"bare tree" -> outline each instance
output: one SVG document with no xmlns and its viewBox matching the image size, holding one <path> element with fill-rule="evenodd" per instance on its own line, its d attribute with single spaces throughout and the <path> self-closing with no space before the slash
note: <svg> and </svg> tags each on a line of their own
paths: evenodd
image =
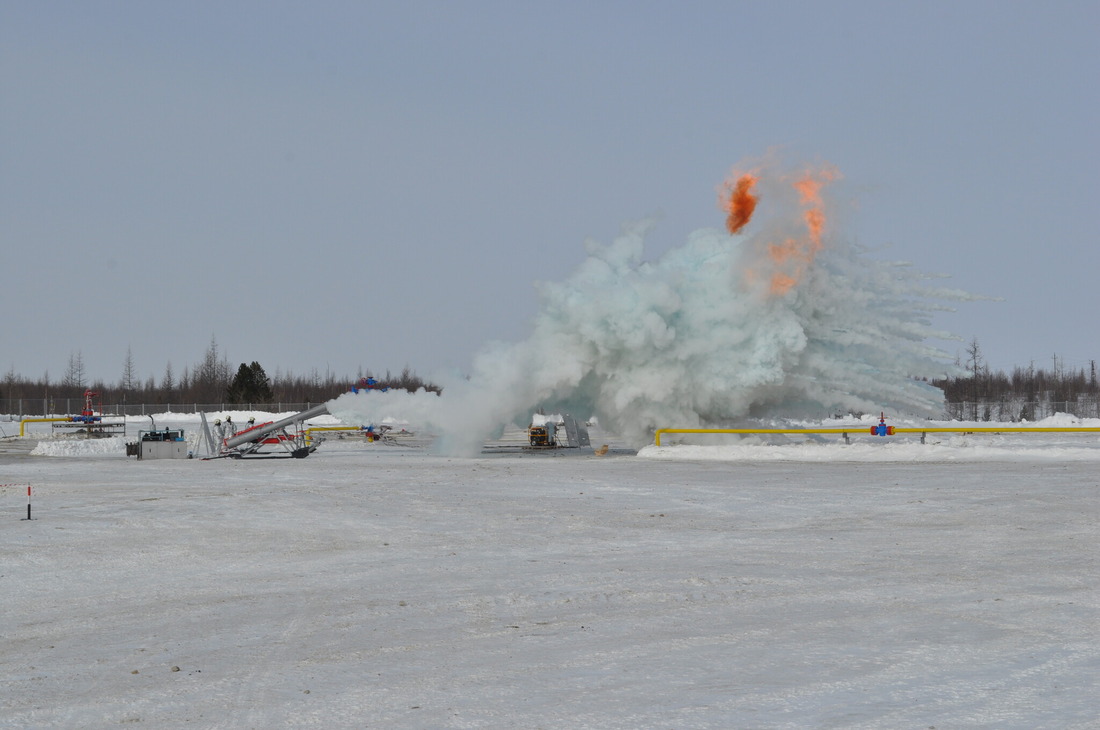
<svg viewBox="0 0 1100 730">
<path fill-rule="evenodd" d="M 969 399 L 972 404 L 971 420 L 978 420 L 977 405 L 979 398 L 979 383 L 985 367 L 979 344 L 975 335 L 967 347 L 967 355 L 966 368 L 970 374 L 970 395 Z"/>
<path fill-rule="evenodd" d="M 191 383 L 196 392 L 195 397 L 203 400 L 212 401 L 221 399 L 230 380 L 230 367 L 227 359 L 219 356 L 218 346 L 215 337 L 212 336 L 211 343 L 205 354 L 202 362 L 193 376 Z"/>
<path fill-rule="evenodd" d="M 137 386 L 137 380 L 133 355 L 131 346 L 128 345 L 121 382 L 120 384 L 123 396 L 123 403 L 127 402 L 127 395 L 134 391 Z"/>
<path fill-rule="evenodd" d="M 81 389 L 85 388 L 86 377 L 82 354 L 79 350 L 70 354 L 67 371 L 62 381 L 63 386 L 72 388 Z"/>
<path fill-rule="evenodd" d="M 176 386 L 176 385 L 172 366 L 170 360 L 166 365 L 161 384 L 161 388 L 165 393 L 170 395 Z"/>
<path fill-rule="evenodd" d="M 6 398 L 11 399 L 22 397 L 22 390 L 23 378 L 17 375 L 13 364 L 4 377 L 4 393 Z"/>
</svg>

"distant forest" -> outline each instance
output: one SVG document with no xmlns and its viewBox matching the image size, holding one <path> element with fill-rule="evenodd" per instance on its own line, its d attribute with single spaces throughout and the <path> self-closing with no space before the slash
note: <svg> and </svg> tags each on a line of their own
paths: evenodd
<svg viewBox="0 0 1100 730">
<path fill-rule="evenodd" d="M 349 390 L 363 378 L 373 377 L 380 387 L 412 391 L 422 389 L 441 394 L 442 388 L 420 378 L 407 367 L 398 375 L 362 370 L 354 376 L 314 372 L 305 375 L 277 372 L 271 377 L 257 361 L 234 368 L 221 354 L 216 341 L 212 340 L 202 359 L 196 364 L 176 372 L 169 362 L 159 382 L 152 377 L 142 380 L 137 376 L 132 351 L 127 351 L 120 378 L 116 383 L 87 380 L 82 355 L 78 352 L 71 354 L 65 374 L 55 382 L 47 375 L 37 380 L 27 379 L 10 370 L 0 381 L 0 404 L 24 399 L 53 400 L 82 399 L 86 389 L 97 393 L 96 402 L 106 404 L 144 403 L 149 404 L 229 404 L 318 403 L 327 401 Z"/>
<path fill-rule="evenodd" d="M 991 370 L 985 362 L 978 342 L 975 337 L 966 348 L 966 361 L 955 364 L 966 374 L 932 380 L 931 384 L 943 390 L 945 397 L 945 415 L 950 418 L 974 421 L 1034 421 L 1061 411 L 1083 417 L 1100 417 L 1100 390 L 1096 360 L 1091 360 L 1088 369 L 1066 369 L 1054 355 L 1051 369 L 1036 368 L 1033 363 L 1025 368 L 1017 366 L 1009 373 Z"/>
<path fill-rule="evenodd" d="M 159 381 L 138 379 L 131 351 L 127 352 L 118 383 L 88 382 L 80 352 L 71 355 L 64 375 L 55 382 L 48 375 L 31 381 L 10 370 L 0 381 L 0 412 L 14 412 L 14 403 L 24 400 L 60 402 L 81 399 L 86 389 L 99 393 L 95 401 L 106 405 L 235 404 L 321 403 L 348 391 L 362 379 L 372 376 L 380 387 L 414 392 L 421 389 L 440 394 L 443 389 L 418 377 L 406 367 L 399 375 L 361 371 L 353 376 L 314 372 L 305 375 L 277 372 L 271 377 L 258 362 L 242 363 L 235 370 L 220 353 L 216 341 L 212 340 L 201 361 L 177 373 L 169 363 Z M 1070 370 L 1062 367 L 1054 356 L 1051 369 L 1018 366 L 1009 373 L 989 369 L 976 338 L 967 345 L 966 360 L 956 362 L 957 374 L 929 381 L 945 393 L 945 417 L 973 421 L 1034 421 L 1057 412 L 1072 413 L 1082 417 L 1100 417 L 1100 387 L 1095 359 L 1087 369 Z"/>
</svg>

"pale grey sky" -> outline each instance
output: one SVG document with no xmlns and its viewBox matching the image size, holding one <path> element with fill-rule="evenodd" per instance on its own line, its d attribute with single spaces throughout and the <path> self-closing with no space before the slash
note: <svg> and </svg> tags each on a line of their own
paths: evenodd
<svg viewBox="0 0 1100 730">
<path fill-rule="evenodd" d="M 176 372 L 199 361 L 213 336 L 231 363 L 258 361 L 270 372 L 355 374 L 357 369 L 463 370 L 486 341 L 524 339 L 538 304 L 533 282 L 560 280 L 583 260 L 585 238 L 609 241 L 625 222 L 660 216 L 647 250 L 653 258 L 684 242 L 692 230 L 723 225 L 715 192 L 735 164 L 778 147 L 788 159 L 833 163 L 858 202 L 844 233 L 885 256 L 950 276 L 946 285 L 1005 300 L 964 304 L 934 324 L 980 342 L 992 367 L 1050 366 L 1055 353 L 1073 368 L 1100 357 L 1095 210 L 1100 194 L 1098 2 L 555 2 L 0 2 L 0 346 L 0 367 L 28 377 L 62 377 L 72 353 L 81 352 L 89 377 L 116 382 L 130 346 L 139 375 L 160 379 L 169 361 Z"/>
</svg>

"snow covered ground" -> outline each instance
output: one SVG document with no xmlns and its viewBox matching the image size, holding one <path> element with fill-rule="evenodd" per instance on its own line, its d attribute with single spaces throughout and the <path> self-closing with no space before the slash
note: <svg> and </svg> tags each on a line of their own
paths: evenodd
<svg viewBox="0 0 1100 730">
<path fill-rule="evenodd" d="M 122 455 L 121 439 L 80 442 L 42 441 L 35 456 L 1 455 L 0 501 L 0 726 L 26 728 L 138 726 L 236 728 L 1096 728 L 1095 688 L 1100 685 L 1100 439 L 1095 435 L 941 435 L 922 446 L 917 437 L 835 439 L 645 448 L 637 455 L 596 429 L 592 441 L 613 444 L 609 454 L 499 452 L 465 459 L 435 456 L 427 449 L 332 438 L 308 459 L 139 461 Z M 156 425 L 194 429 L 196 422 L 165 415 Z M 33 520 L 26 522 L 26 483 L 33 486 Z"/>
</svg>

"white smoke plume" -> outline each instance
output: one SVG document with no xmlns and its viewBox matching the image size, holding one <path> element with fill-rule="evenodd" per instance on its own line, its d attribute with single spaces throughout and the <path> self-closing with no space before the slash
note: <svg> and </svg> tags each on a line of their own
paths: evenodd
<svg viewBox="0 0 1100 730">
<path fill-rule="evenodd" d="M 541 305 L 529 338 L 516 344 L 490 344 L 476 357 L 470 377 L 442 383 L 443 394 L 369 391 L 340 396 L 329 404 L 330 412 L 347 422 L 378 423 L 388 416 L 440 433 L 441 448 L 452 454 L 477 454 L 483 442 L 509 422 L 526 423 L 534 410 L 598 418 L 601 425 L 638 446 L 651 442 L 655 427 L 725 427 L 751 417 L 822 417 L 837 413 L 886 411 L 929 416 L 942 412 L 942 392 L 919 380 L 944 374 L 948 355 L 925 341 L 950 336 L 931 327 L 932 312 L 946 309 L 943 301 L 972 299 L 966 293 L 929 286 L 930 278 L 903 264 L 871 260 L 833 228 L 831 193 L 840 176 L 833 168 L 787 172 L 770 163 L 729 184 L 730 199 L 725 205 L 738 234 L 708 228 L 691 233 L 686 244 L 648 262 L 642 249 L 649 222 L 631 226 L 609 245 L 587 242 L 588 256 L 568 280 L 539 286 Z M 749 214 L 737 216 L 737 205 L 746 205 Z"/>
</svg>

